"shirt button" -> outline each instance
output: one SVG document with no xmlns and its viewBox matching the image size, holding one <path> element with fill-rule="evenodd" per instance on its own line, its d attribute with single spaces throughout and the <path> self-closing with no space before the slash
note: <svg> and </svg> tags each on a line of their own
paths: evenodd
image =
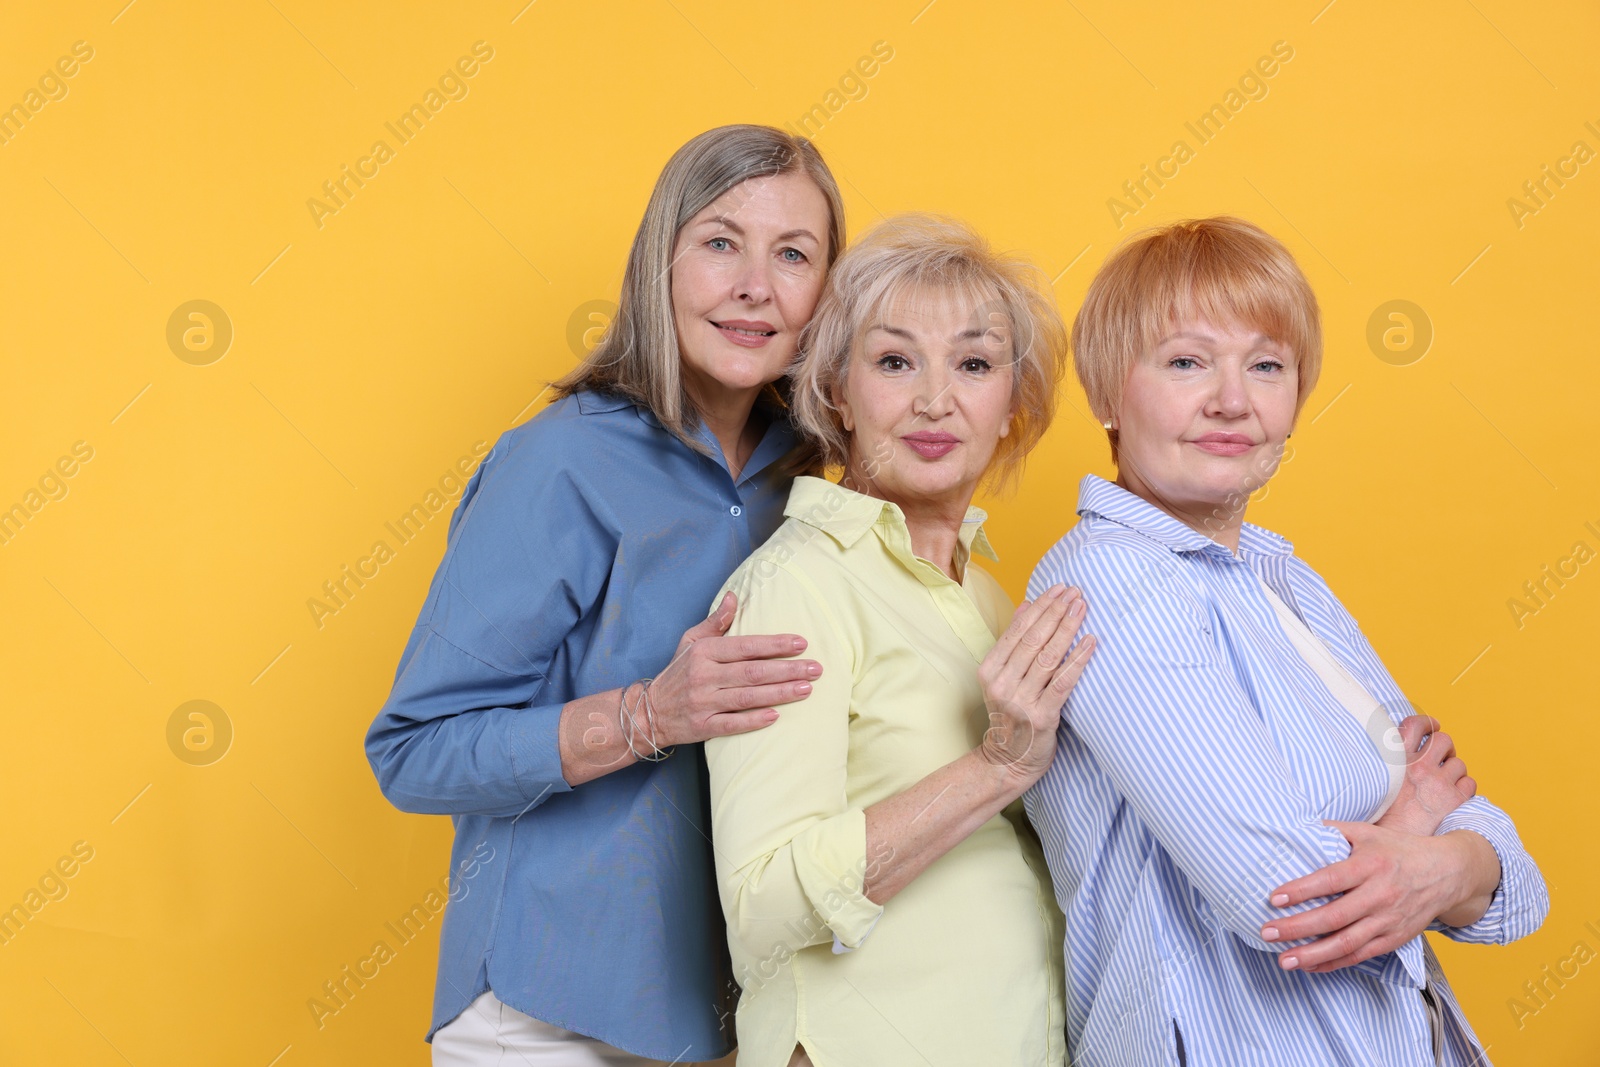
<svg viewBox="0 0 1600 1067">
<path fill-rule="evenodd" d="M 731 515 L 735 517 L 738 517 L 742 515 L 743 509 L 737 505 L 732 505 L 729 510 Z"/>
</svg>

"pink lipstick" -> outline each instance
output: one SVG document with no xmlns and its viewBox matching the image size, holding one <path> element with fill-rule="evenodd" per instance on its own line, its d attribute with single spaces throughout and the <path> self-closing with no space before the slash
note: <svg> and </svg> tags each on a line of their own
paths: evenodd
<svg viewBox="0 0 1600 1067">
<path fill-rule="evenodd" d="M 1219 456 L 1238 456 L 1255 447 L 1255 443 L 1246 435 L 1236 433 L 1214 432 L 1203 435 L 1191 442 L 1203 450 Z"/>
<path fill-rule="evenodd" d="M 710 320 L 724 338 L 735 344 L 749 348 L 758 348 L 766 345 L 777 332 L 775 327 L 765 321 L 751 320 Z"/>
<path fill-rule="evenodd" d="M 924 459 L 937 459 L 947 454 L 962 442 L 953 435 L 945 432 L 929 431 L 922 431 L 905 435 L 901 439 Z"/>
</svg>

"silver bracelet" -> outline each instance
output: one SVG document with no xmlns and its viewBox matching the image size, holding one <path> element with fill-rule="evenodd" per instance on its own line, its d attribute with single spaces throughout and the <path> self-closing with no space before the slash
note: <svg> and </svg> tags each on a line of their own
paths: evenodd
<svg viewBox="0 0 1600 1067">
<path fill-rule="evenodd" d="M 651 757 L 646 757 L 653 762 L 665 761 L 675 750 L 675 746 L 671 746 L 664 750 L 657 743 L 654 706 L 649 693 L 649 687 L 654 678 L 646 679 L 641 698 L 644 703 L 646 711 L 647 727 L 649 735 L 648 740 L 655 754 Z"/>
<path fill-rule="evenodd" d="M 630 751 L 636 760 L 640 758 L 634 746 L 634 737 L 636 730 L 636 724 L 626 704 L 626 698 L 627 690 L 637 683 L 629 683 L 619 690 L 619 710 L 618 715 L 619 729 Z"/>
<path fill-rule="evenodd" d="M 648 677 L 624 686 L 619 692 L 619 726 L 631 753 L 637 761 L 661 762 L 671 755 L 675 747 L 662 750 L 656 742 L 656 734 L 653 704 L 649 699 L 648 690 L 654 677 Z M 634 714 L 638 706 L 630 707 L 626 699 L 627 693 L 635 684 L 643 686 L 639 700 L 643 702 L 646 715 L 647 742 L 652 750 L 650 755 L 640 754 L 635 745 L 635 739 L 639 731 L 638 724 Z"/>
</svg>

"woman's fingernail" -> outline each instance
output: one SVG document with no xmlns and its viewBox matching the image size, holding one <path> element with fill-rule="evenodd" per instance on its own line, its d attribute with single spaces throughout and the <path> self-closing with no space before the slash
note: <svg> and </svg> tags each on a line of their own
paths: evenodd
<svg viewBox="0 0 1600 1067">
<path fill-rule="evenodd" d="M 1083 599 L 1074 599 L 1071 603 L 1068 609 L 1069 615 L 1076 617 L 1082 615 L 1085 610 L 1085 605 Z"/>
<path fill-rule="evenodd" d="M 794 637 L 792 644 L 795 651 L 802 651 L 806 646 L 806 640 L 800 637 Z"/>
<path fill-rule="evenodd" d="M 1289 900 L 1289 895 L 1281 893 L 1272 896 L 1270 902 L 1273 906 L 1280 907 L 1288 906 Z"/>
<path fill-rule="evenodd" d="M 1279 932 L 1276 928 L 1268 927 L 1262 931 L 1262 936 L 1263 940 L 1269 942 L 1276 941 L 1279 937 Z"/>
<path fill-rule="evenodd" d="M 812 678 L 820 677 L 822 670 L 821 664 L 812 662 L 814 663 L 809 664 L 806 670 L 807 675 Z"/>
<path fill-rule="evenodd" d="M 1291 956 L 1281 958 L 1281 967 L 1285 970 L 1293 970 L 1298 968 L 1299 964 L 1298 957 Z"/>
<path fill-rule="evenodd" d="M 764 714 L 763 719 L 765 722 L 770 723 L 776 721 L 779 716 L 778 712 L 774 710 L 770 710 Z"/>
<path fill-rule="evenodd" d="M 801 682 L 797 684 L 796 689 L 800 694 L 805 695 L 809 694 L 813 688 L 809 682 Z"/>
</svg>

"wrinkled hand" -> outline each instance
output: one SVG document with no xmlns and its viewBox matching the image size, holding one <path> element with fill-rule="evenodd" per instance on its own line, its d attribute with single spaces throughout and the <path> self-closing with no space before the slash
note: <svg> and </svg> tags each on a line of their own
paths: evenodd
<svg viewBox="0 0 1600 1067">
<path fill-rule="evenodd" d="M 1285 950 L 1279 957 L 1279 967 L 1319 973 L 1346 967 L 1393 950 L 1425 931 L 1429 924 L 1454 904 L 1462 877 L 1457 853 L 1443 837 L 1422 837 L 1374 824 L 1326 821 L 1344 835 L 1351 845 L 1350 857 L 1275 889 L 1269 902 L 1276 907 L 1290 907 L 1312 899 L 1344 894 L 1330 903 L 1265 924 L 1261 937 L 1270 943 L 1318 938 L 1309 944 Z"/>
<path fill-rule="evenodd" d="M 978 749 L 984 759 L 1015 774 L 1024 788 L 1040 778 L 1054 756 L 1056 733 L 1064 703 L 1082 673 L 1096 642 L 1089 634 L 1065 660 L 1087 608 L 1080 591 L 1057 584 L 1034 601 L 1024 603 L 980 665 L 979 672 L 991 724 Z"/>
<path fill-rule="evenodd" d="M 1431 716 L 1411 715 L 1399 725 L 1406 761 L 1405 779 L 1396 800 L 1377 822 L 1378 826 L 1422 836 L 1433 836 L 1444 817 L 1476 794 L 1476 781 L 1468 775 L 1465 763 L 1457 754 L 1451 736 L 1442 732 L 1438 720 Z"/>
<path fill-rule="evenodd" d="M 775 706 L 802 700 L 812 692 L 812 680 L 821 677 L 822 665 L 813 660 L 788 659 L 807 648 L 805 639 L 795 634 L 724 636 L 736 614 L 737 597 L 729 591 L 712 614 L 685 632 L 670 664 L 656 676 L 648 692 L 656 714 L 657 743 L 662 747 L 751 731 L 769 725 L 779 717 Z M 637 687 L 629 692 L 641 730 L 645 724 Z"/>
</svg>

